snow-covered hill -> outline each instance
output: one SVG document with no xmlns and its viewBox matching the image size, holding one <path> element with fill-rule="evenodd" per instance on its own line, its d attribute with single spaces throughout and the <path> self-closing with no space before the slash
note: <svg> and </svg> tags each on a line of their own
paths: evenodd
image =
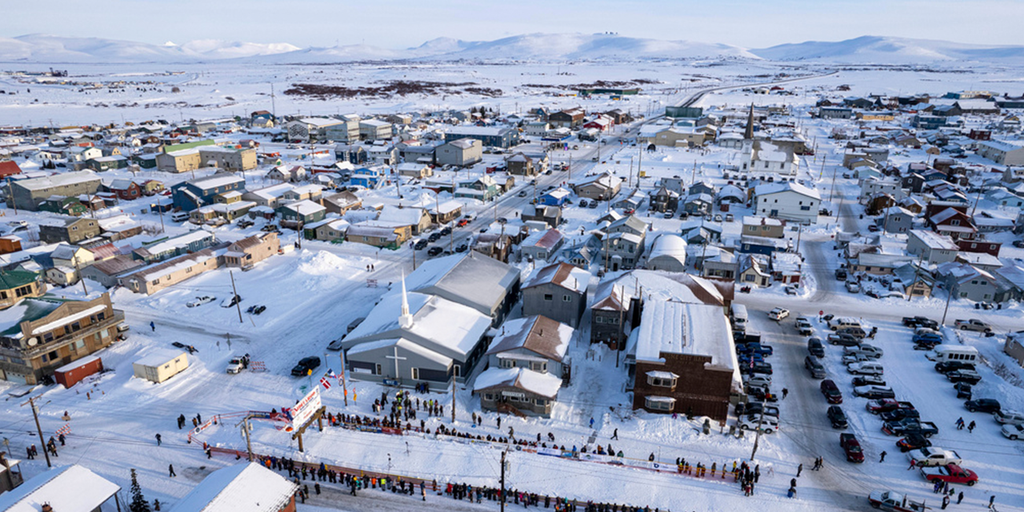
<svg viewBox="0 0 1024 512">
<path fill-rule="evenodd" d="M 181 44 L 167 43 L 163 45 L 99 38 L 76 38 L 36 34 L 0 39 L 0 62 L 69 63 L 167 63 L 246 58 L 269 63 L 321 63 L 408 59 L 446 61 L 467 60 L 551 62 L 573 60 L 607 61 L 700 58 L 733 58 L 782 61 L 799 60 L 833 63 L 873 63 L 882 64 L 972 61 L 1024 64 L 1024 46 L 983 46 L 931 40 L 868 36 L 837 42 L 811 41 L 752 50 L 730 45 L 627 37 L 614 34 L 550 34 L 536 33 L 508 37 L 490 41 L 466 41 L 449 38 L 436 38 L 414 48 L 392 49 L 362 44 L 303 48 L 286 43 L 260 43 L 199 40 Z"/>
<path fill-rule="evenodd" d="M 835 42 L 810 41 L 796 44 L 785 44 L 763 49 L 749 50 L 754 54 L 767 60 L 807 60 L 840 63 L 876 63 L 880 64 L 913 63 L 926 63 L 950 61 L 988 61 L 1024 63 L 1024 46 L 994 46 L 972 45 L 945 41 L 888 37 L 864 36 L 857 38 Z"/>
</svg>

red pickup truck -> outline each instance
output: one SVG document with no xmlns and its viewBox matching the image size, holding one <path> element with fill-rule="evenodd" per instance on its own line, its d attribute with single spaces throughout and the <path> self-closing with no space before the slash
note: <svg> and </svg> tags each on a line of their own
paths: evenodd
<svg viewBox="0 0 1024 512">
<path fill-rule="evenodd" d="M 979 479 L 978 475 L 974 472 L 954 464 L 949 464 L 944 466 L 926 467 L 921 468 L 922 475 L 930 482 L 940 481 L 955 484 L 965 484 L 969 486 L 975 485 Z"/>
</svg>

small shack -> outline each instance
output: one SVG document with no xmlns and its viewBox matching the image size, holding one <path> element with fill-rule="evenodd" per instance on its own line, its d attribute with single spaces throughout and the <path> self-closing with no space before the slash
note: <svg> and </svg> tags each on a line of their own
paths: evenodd
<svg viewBox="0 0 1024 512">
<path fill-rule="evenodd" d="M 155 383 L 161 383 L 169 379 L 189 367 L 187 356 L 184 351 L 168 350 L 161 350 L 152 353 L 133 363 L 133 368 L 135 377 L 148 380 Z"/>
<path fill-rule="evenodd" d="M 102 359 L 98 356 L 93 355 L 81 358 L 59 368 L 54 371 L 54 378 L 58 384 L 62 385 L 66 388 L 70 388 L 88 376 L 101 372 L 103 369 Z"/>
</svg>

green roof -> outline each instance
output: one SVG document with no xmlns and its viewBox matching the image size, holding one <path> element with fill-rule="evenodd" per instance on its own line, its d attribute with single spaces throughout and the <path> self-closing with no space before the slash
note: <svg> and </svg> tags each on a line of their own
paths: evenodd
<svg viewBox="0 0 1024 512">
<path fill-rule="evenodd" d="M 202 140 L 204 141 L 199 141 L 187 143 L 165 146 L 164 151 L 166 153 L 190 149 L 198 147 L 206 146 L 215 145 L 215 141 L 211 140 Z"/>
<path fill-rule="evenodd" d="M 25 321 L 36 321 L 50 314 L 65 302 L 65 301 L 28 298 L 6 310 L 0 311 L 0 330 L 0 335 L 11 337 L 21 337 L 20 324 Z"/>
<path fill-rule="evenodd" d="M 10 271 L 0 271 L 0 289 L 9 290 L 30 284 L 36 281 L 38 277 L 38 273 L 22 270 L 12 270 Z"/>
</svg>

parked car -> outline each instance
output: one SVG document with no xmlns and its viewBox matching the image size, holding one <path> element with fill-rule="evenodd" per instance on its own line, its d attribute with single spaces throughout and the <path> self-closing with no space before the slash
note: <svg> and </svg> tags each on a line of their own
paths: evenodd
<svg viewBox="0 0 1024 512">
<path fill-rule="evenodd" d="M 961 361 L 944 361 L 935 364 L 935 370 L 940 373 L 945 374 L 959 370 L 970 370 L 974 371 L 975 367 L 973 363 L 968 363 Z"/>
<path fill-rule="evenodd" d="M 995 420 L 1001 424 L 1020 425 L 1024 424 L 1024 413 L 1012 410 L 1004 410 L 1000 409 L 992 413 Z"/>
<path fill-rule="evenodd" d="M 746 430 L 756 431 L 759 425 L 763 434 L 770 434 L 776 432 L 779 427 L 779 422 L 777 418 L 772 416 L 751 414 L 739 420 L 738 425 L 739 428 Z"/>
<path fill-rule="evenodd" d="M 895 443 L 901 452 L 908 452 L 908 451 L 925 447 L 929 447 L 932 445 L 930 440 L 919 434 L 910 434 Z"/>
<path fill-rule="evenodd" d="M 854 363 L 863 362 L 868 362 L 874 360 L 864 353 L 856 352 L 851 352 L 843 355 L 841 361 L 845 365 L 849 365 Z"/>
<path fill-rule="evenodd" d="M 320 366 L 321 362 L 320 358 L 316 356 L 310 356 L 302 359 L 295 365 L 291 371 L 291 376 L 308 376 L 310 371 L 314 370 Z"/>
<path fill-rule="evenodd" d="M 884 491 L 876 490 L 869 493 L 869 503 L 873 508 L 896 512 L 920 512 L 926 510 L 925 503 L 908 499 L 907 496 L 891 490 Z"/>
<path fill-rule="evenodd" d="M 229 361 L 226 368 L 226 372 L 230 374 L 236 374 L 241 372 L 244 366 L 242 356 L 233 356 Z"/>
<path fill-rule="evenodd" d="M 870 386 L 855 387 L 853 391 L 854 396 L 876 399 L 885 398 L 895 398 L 895 392 L 889 387 L 872 385 Z"/>
<path fill-rule="evenodd" d="M 865 375 L 861 376 L 858 376 L 852 379 L 852 387 L 859 387 L 872 385 L 881 386 L 886 386 L 886 381 L 881 376 L 871 375 Z"/>
<path fill-rule="evenodd" d="M 861 340 L 868 336 L 868 332 L 866 332 L 863 328 L 859 327 L 846 327 L 837 329 L 835 333 L 841 335 L 845 334 Z"/>
<path fill-rule="evenodd" d="M 916 466 L 921 467 L 949 465 L 950 464 L 958 465 L 962 463 L 962 459 L 955 451 L 932 447 L 926 447 L 910 451 L 907 454 L 908 460 L 913 461 Z"/>
<path fill-rule="evenodd" d="M 946 378 L 951 382 L 957 383 L 964 382 L 973 385 L 978 383 L 982 378 L 980 374 L 974 370 L 963 369 L 946 373 Z"/>
<path fill-rule="evenodd" d="M 458 253 L 467 252 L 468 248 L 467 244 L 464 243 L 459 245 L 455 248 L 455 252 Z"/>
<path fill-rule="evenodd" d="M 978 319 L 957 319 L 954 324 L 955 327 L 961 330 L 969 330 L 971 331 L 988 333 L 992 331 L 992 329 L 990 325 Z"/>
<path fill-rule="evenodd" d="M 883 422 L 889 422 L 900 421 L 906 419 L 920 419 L 920 413 L 915 409 L 898 409 L 886 412 L 883 412 L 878 415 Z"/>
<path fill-rule="evenodd" d="M 753 375 L 744 375 L 744 384 L 749 388 L 762 388 L 771 386 L 771 376 L 762 374 L 757 374 Z"/>
<path fill-rule="evenodd" d="M 434 246 L 429 249 L 427 253 L 429 257 L 434 257 L 440 255 L 444 250 L 442 247 L 438 246 Z"/>
<path fill-rule="evenodd" d="M 424 249 L 428 247 L 428 241 L 426 240 L 420 239 L 415 241 L 414 246 L 414 250 L 420 250 Z"/>
<path fill-rule="evenodd" d="M 848 421 L 846 416 L 841 407 L 837 405 L 831 405 L 827 411 L 827 416 L 833 428 L 842 429 L 846 429 L 848 426 Z"/>
<path fill-rule="evenodd" d="M 847 270 L 844 268 L 839 268 L 835 270 L 835 276 L 837 280 L 844 281 L 847 279 L 848 275 Z"/>
<path fill-rule="evenodd" d="M 861 289 L 859 284 L 855 281 L 846 281 L 845 284 L 846 289 L 851 293 L 859 293 Z"/>
<path fill-rule="evenodd" d="M 861 344 L 861 340 L 848 334 L 837 334 L 833 333 L 828 335 L 826 339 L 833 345 L 839 345 L 848 347 L 853 346 L 857 346 Z"/>
<path fill-rule="evenodd" d="M 237 223 L 237 225 L 241 228 L 246 228 L 250 227 L 254 225 L 254 221 L 250 219 L 246 218 L 241 218 Z"/>
<path fill-rule="evenodd" d="M 808 352 L 812 355 L 819 358 L 825 358 L 824 346 L 820 338 L 814 337 L 808 338 Z"/>
<path fill-rule="evenodd" d="M 864 456 L 862 447 L 854 434 L 850 433 L 844 433 L 840 435 L 840 447 L 844 450 L 848 462 L 853 462 L 860 463 L 864 462 Z"/>
<path fill-rule="evenodd" d="M 767 404 L 763 402 L 748 402 L 737 404 L 737 417 L 763 414 L 774 417 L 778 420 L 780 411 L 778 406 Z"/>
<path fill-rule="evenodd" d="M 805 367 L 809 372 L 812 378 L 819 379 L 824 379 L 826 376 L 826 371 L 824 366 L 815 358 L 809 355 L 805 357 Z"/>
<path fill-rule="evenodd" d="M 820 391 L 825 397 L 828 403 L 833 404 L 841 404 L 843 400 L 842 394 L 838 387 L 832 379 L 822 380 L 820 387 Z"/>
<path fill-rule="evenodd" d="M 884 368 L 880 363 L 874 362 L 856 362 L 848 365 L 847 369 L 849 373 L 863 375 L 884 375 Z"/>
<path fill-rule="evenodd" d="M 225 299 L 220 303 L 221 307 L 226 308 L 234 307 L 242 301 L 242 298 L 237 294 Z"/>
<path fill-rule="evenodd" d="M 764 374 L 771 375 L 773 372 L 772 367 L 770 363 L 762 362 L 756 362 L 756 361 L 751 364 L 745 366 L 741 369 L 741 373 L 760 374 Z"/>
<path fill-rule="evenodd" d="M 912 434 L 918 434 L 927 437 L 938 434 L 939 430 L 937 426 L 932 422 L 924 422 L 917 419 L 907 419 L 884 423 L 882 429 L 883 432 L 890 435 L 904 436 Z"/>
<path fill-rule="evenodd" d="M 439 240 L 441 236 L 440 233 L 434 232 L 429 235 L 427 239 L 428 242 L 431 243 L 435 242 Z"/>
<path fill-rule="evenodd" d="M 580 199 L 579 203 L 578 203 L 581 208 L 586 208 L 588 205 L 587 201 L 584 199 Z"/>
<path fill-rule="evenodd" d="M 1024 425 L 1004 424 L 1001 429 L 1001 433 L 1006 437 L 1011 440 L 1024 440 Z"/>
<path fill-rule="evenodd" d="M 802 317 L 797 319 L 795 323 L 795 327 L 797 331 L 801 335 L 808 336 L 813 334 L 813 328 L 810 322 Z"/>
<path fill-rule="evenodd" d="M 971 412 L 979 412 L 994 413 L 997 411 L 1001 410 L 1001 405 L 996 399 L 981 398 L 983 399 L 969 400 L 964 403 L 964 406 Z"/>
<path fill-rule="evenodd" d="M 931 329 L 937 330 L 939 326 L 937 321 L 921 316 L 915 316 L 913 317 L 904 317 L 902 320 L 903 325 L 913 328 L 923 327 Z"/>
<path fill-rule="evenodd" d="M 768 312 L 769 318 L 778 322 L 785 318 L 789 316 L 790 312 L 786 309 L 777 307 Z"/>
<path fill-rule="evenodd" d="M 208 296 L 202 296 L 196 298 L 196 299 L 187 303 L 186 306 L 190 308 L 195 307 L 214 301 L 216 297 Z"/>
<path fill-rule="evenodd" d="M 950 464 L 950 465 L 934 467 L 927 467 L 921 468 L 922 475 L 930 482 L 940 481 L 952 484 L 965 484 L 969 486 L 975 485 L 979 479 L 976 473 L 970 470 L 963 468 L 958 465 Z"/>
<path fill-rule="evenodd" d="M 970 400 L 972 397 L 972 385 L 968 383 L 964 382 L 958 382 L 954 385 L 954 389 L 957 393 L 956 398 L 959 399 L 963 398 Z"/>
<path fill-rule="evenodd" d="M 844 354 L 848 355 L 853 354 L 863 355 L 870 359 L 879 359 L 884 355 L 884 351 L 879 347 L 868 344 L 862 344 L 857 347 L 848 347 L 844 349 Z"/>
<path fill-rule="evenodd" d="M 914 409 L 914 405 L 910 402 L 898 401 L 894 399 L 878 399 L 868 401 L 865 407 L 867 411 L 873 414 L 879 414 L 901 409 Z"/>
</svg>

